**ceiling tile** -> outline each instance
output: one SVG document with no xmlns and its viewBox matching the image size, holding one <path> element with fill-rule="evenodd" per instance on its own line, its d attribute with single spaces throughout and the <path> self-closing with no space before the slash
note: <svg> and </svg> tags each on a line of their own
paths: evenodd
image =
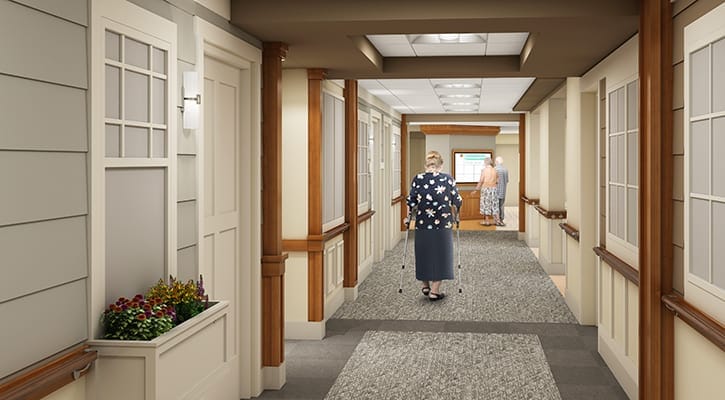
<svg viewBox="0 0 725 400">
<path fill-rule="evenodd" d="M 360 86 L 383 101 L 402 112 L 419 113 L 436 113 L 453 112 L 468 113 L 472 112 L 493 113 L 509 113 L 533 80 L 533 78 L 489 78 L 485 79 L 398 79 L 376 80 L 360 80 Z M 434 88 L 435 85 L 445 85 L 447 84 L 472 84 L 480 87 L 467 89 L 457 88 Z M 467 109 L 475 109 L 475 111 L 462 111 Z M 459 97 L 467 95 L 472 97 Z"/>
</svg>

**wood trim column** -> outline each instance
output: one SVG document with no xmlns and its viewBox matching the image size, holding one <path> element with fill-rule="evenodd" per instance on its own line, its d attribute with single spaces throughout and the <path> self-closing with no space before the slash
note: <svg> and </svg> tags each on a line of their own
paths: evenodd
<svg viewBox="0 0 725 400">
<path fill-rule="evenodd" d="M 277 367 L 284 362 L 284 284 L 285 261 L 288 255 L 282 252 L 281 198 L 282 192 L 282 136 L 281 125 L 282 103 L 282 60 L 286 57 L 287 45 L 280 42 L 265 42 L 263 45 L 262 82 L 262 231 L 262 360 L 263 366 Z"/>
<path fill-rule="evenodd" d="M 525 232 L 526 205 L 523 200 L 526 190 L 526 159 L 525 161 L 526 153 L 525 149 L 526 131 L 526 114 L 520 114 L 519 117 L 519 202 L 518 206 L 519 216 L 519 224 L 518 231 L 522 233 Z"/>
<path fill-rule="evenodd" d="M 666 309 L 661 300 L 663 295 L 671 292 L 673 280 L 672 244 L 672 192 L 673 172 L 671 156 L 673 130 L 672 95 L 673 76 L 672 61 L 672 13 L 670 0 L 641 0 L 640 12 L 639 49 L 640 142 L 639 146 L 640 172 L 639 218 L 640 223 L 639 240 L 640 309 L 639 332 L 639 395 L 640 399 L 662 400 L 674 398 L 674 318 Z"/>
<path fill-rule="evenodd" d="M 358 172 L 357 168 L 358 162 L 358 84 L 357 80 L 345 80 L 344 96 L 345 100 L 345 146 L 346 150 L 345 159 L 345 221 L 350 225 L 344 236 L 344 270 L 343 287 L 348 288 L 354 288 L 358 281 L 358 225 L 357 221 L 358 189 Z"/>
<path fill-rule="evenodd" d="M 308 240 L 322 240 L 322 226 L 322 83 L 326 72 L 322 69 L 308 69 L 308 217 Z M 323 258 L 324 246 L 315 246 L 308 251 L 308 321 L 318 322 L 324 320 L 324 281 Z"/>
<path fill-rule="evenodd" d="M 408 134 L 407 115 L 403 114 L 401 118 L 401 175 L 400 179 L 401 185 L 401 195 L 404 199 L 400 204 L 401 211 L 400 212 L 401 219 L 400 226 L 401 231 L 405 231 L 407 227 L 404 221 L 407 215 L 407 204 L 406 199 L 408 194 L 407 189 L 408 182 L 407 181 L 408 148 Z"/>
</svg>

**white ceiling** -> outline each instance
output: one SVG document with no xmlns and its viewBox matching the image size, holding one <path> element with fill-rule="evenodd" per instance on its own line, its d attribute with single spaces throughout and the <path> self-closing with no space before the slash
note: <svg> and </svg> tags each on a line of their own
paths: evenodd
<svg viewBox="0 0 725 400">
<path fill-rule="evenodd" d="M 519 55 L 528 37 L 528 33 L 524 32 L 508 33 L 433 34 L 413 35 L 396 34 L 388 35 L 367 35 L 367 37 L 383 57 L 450 56 L 486 56 L 509 55 Z"/>
<path fill-rule="evenodd" d="M 534 80 L 534 78 L 485 78 L 481 79 L 399 79 L 359 80 L 359 86 L 380 99 L 401 113 L 421 114 L 438 113 L 511 113 L 515 105 Z"/>
</svg>

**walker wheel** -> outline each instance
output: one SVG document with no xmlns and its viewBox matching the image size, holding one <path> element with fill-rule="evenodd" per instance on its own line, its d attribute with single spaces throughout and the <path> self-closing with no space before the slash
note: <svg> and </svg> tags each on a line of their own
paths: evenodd
<svg viewBox="0 0 725 400">
<path fill-rule="evenodd" d="M 402 293 L 402 289 L 401 287 L 398 291 L 398 293 Z"/>
</svg>

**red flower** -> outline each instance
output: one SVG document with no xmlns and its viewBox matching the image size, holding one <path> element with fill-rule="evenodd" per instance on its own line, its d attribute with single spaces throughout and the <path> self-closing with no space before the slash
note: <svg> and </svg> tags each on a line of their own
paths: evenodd
<svg viewBox="0 0 725 400">
<path fill-rule="evenodd" d="M 144 314 L 139 314 L 135 317 L 139 320 L 142 321 L 146 320 L 146 315 Z"/>
</svg>

